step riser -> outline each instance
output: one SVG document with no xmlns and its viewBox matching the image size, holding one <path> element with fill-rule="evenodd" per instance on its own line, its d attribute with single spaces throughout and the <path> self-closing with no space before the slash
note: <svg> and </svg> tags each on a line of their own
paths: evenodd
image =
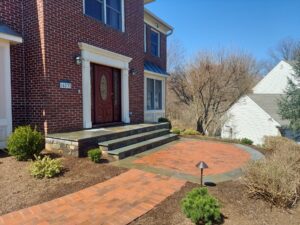
<svg viewBox="0 0 300 225">
<path fill-rule="evenodd" d="M 178 139 L 178 136 L 173 136 L 175 137 L 170 137 L 165 139 L 158 142 L 157 142 L 142 146 L 142 147 L 135 148 L 127 152 L 121 153 L 118 155 L 114 155 L 115 158 L 120 160 L 137 154 L 141 153 L 146 151 L 160 146 L 176 140 Z M 109 155 L 109 152 L 108 153 Z"/>
<path fill-rule="evenodd" d="M 170 129 L 169 124 L 157 124 L 157 125 L 149 127 L 141 128 L 127 131 L 115 133 L 113 134 L 104 135 L 104 136 L 98 138 L 97 141 L 98 141 L 97 144 L 103 142 L 119 138 L 121 138 L 133 135 L 144 133 L 156 130 L 163 129 Z"/>
<path fill-rule="evenodd" d="M 109 151 L 124 147 L 138 143 L 144 141 L 154 138 L 162 136 L 170 133 L 169 130 L 164 130 L 166 131 L 157 132 L 159 133 L 150 134 L 140 137 L 133 139 L 129 139 L 125 141 L 121 141 L 117 143 L 111 144 L 107 146 L 101 146 L 101 143 L 100 145 L 100 149 L 103 151 Z"/>
</svg>

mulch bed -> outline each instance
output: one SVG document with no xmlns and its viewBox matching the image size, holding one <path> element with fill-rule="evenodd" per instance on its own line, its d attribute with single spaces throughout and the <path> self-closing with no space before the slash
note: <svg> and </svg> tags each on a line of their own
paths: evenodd
<svg viewBox="0 0 300 225">
<path fill-rule="evenodd" d="M 288 211 L 270 206 L 270 204 L 260 200 L 250 198 L 245 194 L 245 187 L 238 181 L 231 181 L 219 184 L 214 187 L 209 187 L 210 193 L 218 199 L 222 205 L 222 211 L 224 218 L 224 224 L 239 225 L 272 225 L 300 225 L 300 205 L 295 209 Z M 181 211 L 180 206 L 180 202 L 187 192 L 196 187 L 199 187 L 195 184 L 187 183 L 181 190 L 168 198 L 155 208 L 146 214 L 129 224 L 132 225 L 179 225 L 192 225 L 193 223 L 188 219 L 185 216 Z"/>
<path fill-rule="evenodd" d="M 29 162 L 18 162 L 13 157 L 9 157 L 0 151 L 0 215 L 31 206 L 55 199 L 91 186 L 104 181 L 121 174 L 128 170 L 121 168 L 115 167 L 107 164 L 110 159 L 103 159 L 100 164 L 96 164 L 85 158 L 62 158 L 63 164 L 66 170 L 63 174 L 55 178 L 38 180 L 30 176 L 28 169 Z"/>
</svg>

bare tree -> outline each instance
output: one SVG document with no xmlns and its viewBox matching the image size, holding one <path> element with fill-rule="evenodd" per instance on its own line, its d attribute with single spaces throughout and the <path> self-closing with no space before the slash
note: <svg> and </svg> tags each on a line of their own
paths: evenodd
<svg viewBox="0 0 300 225">
<path fill-rule="evenodd" d="M 220 125 L 221 118 L 228 109 L 242 96 L 250 91 L 253 85 L 254 80 L 253 78 L 257 75 L 256 62 L 251 56 L 243 53 L 230 53 L 223 51 L 214 54 L 205 52 L 200 52 L 196 58 L 185 68 L 181 68 L 173 73 L 169 81 L 169 88 L 177 98 L 178 102 L 184 105 L 184 112 L 190 115 L 195 123 L 197 130 L 203 134 L 213 134 L 217 131 L 216 127 Z M 172 106 L 176 107 L 180 104 Z"/>
<path fill-rule="evenodd" d="M 298 55 L 300 55 L 300 40 L 296 40 L 292 38 L 288 37 L 288 38 L 283 39 L 273 48 L 270 51 L 271 62 L 270 63 L 273 68 L 279 61 L 283 60 L 288 61 L 292 61 L 296 60 Z"/>
</svg>

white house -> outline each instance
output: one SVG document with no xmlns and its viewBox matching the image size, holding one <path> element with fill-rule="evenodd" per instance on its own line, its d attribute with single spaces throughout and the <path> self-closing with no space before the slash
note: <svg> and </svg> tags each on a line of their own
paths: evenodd
<svg viewBox="0 0 300 225">
<path fill-rule="evenodd" d="M 251 139 L 256 144 L 263 144 L 264 138 L 266 136 L 287 136 L 298 139 L 292 135 L 288 130 L 284 129 L 289 123 L 287 120 L 282 120 L 278 112 L 278 101 L 283 95 L 288 83 L 288 78 L 294 80 L 293 73 L 293 69 L 291 65 L 285 61 L 281 61 L 278 65 L 263 78 L 253 89 L 253 93 L 242 97 L 239 101 L 230 108 L 226 115 L 226 121 L 222 128 L 221 135 L 222 138 L 238 139 L 245 138 Z"/>
</svg>

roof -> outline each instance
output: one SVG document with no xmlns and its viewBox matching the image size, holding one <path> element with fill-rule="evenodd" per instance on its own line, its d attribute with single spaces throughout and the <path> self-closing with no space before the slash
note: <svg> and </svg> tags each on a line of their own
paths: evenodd
<svg viewBox="0 0 300 225">
<path fill-rule="evenodd" d="M 148 4 L 154 2 L 156 0 L 144 0 L 144 4 Z"/>
<path fill-rule="evenodd" d="M 0 22 L 0 33 L 4 33 L 5 34 L 14 36 L 18 37 L 22 37 L 22 36 L 3 23 Z"/>
<path fill-rule="evenodd" d="M 169 75 L 166 70 L 163 69 L 157 65 L 148 61 L 145 61 L 144 64 L 144 70 L 159 74 L 164 75 Z"/>
<path fill-rule="evenodd" d="M 270 115 L 272 119 L 273 119 L 277 122 L 282 126 L 287 126 L 289 125 L 289 121 L 285 120 L 284 121 L 278 113 L 279 112 L 278 101 L 285 95 L 277 94 L 252 94 L 248 95 L 256 104 L 268 114 Z"/>
<path fill-rule="evenodd" d="M 144 11 L 145 14 L 151 17 L 157 21 L 165 27 L 170 31 L 174 30 L 174 28 L 166 22 L 157 16 L 149 10 L 145 8 Z"/>
</svg>

